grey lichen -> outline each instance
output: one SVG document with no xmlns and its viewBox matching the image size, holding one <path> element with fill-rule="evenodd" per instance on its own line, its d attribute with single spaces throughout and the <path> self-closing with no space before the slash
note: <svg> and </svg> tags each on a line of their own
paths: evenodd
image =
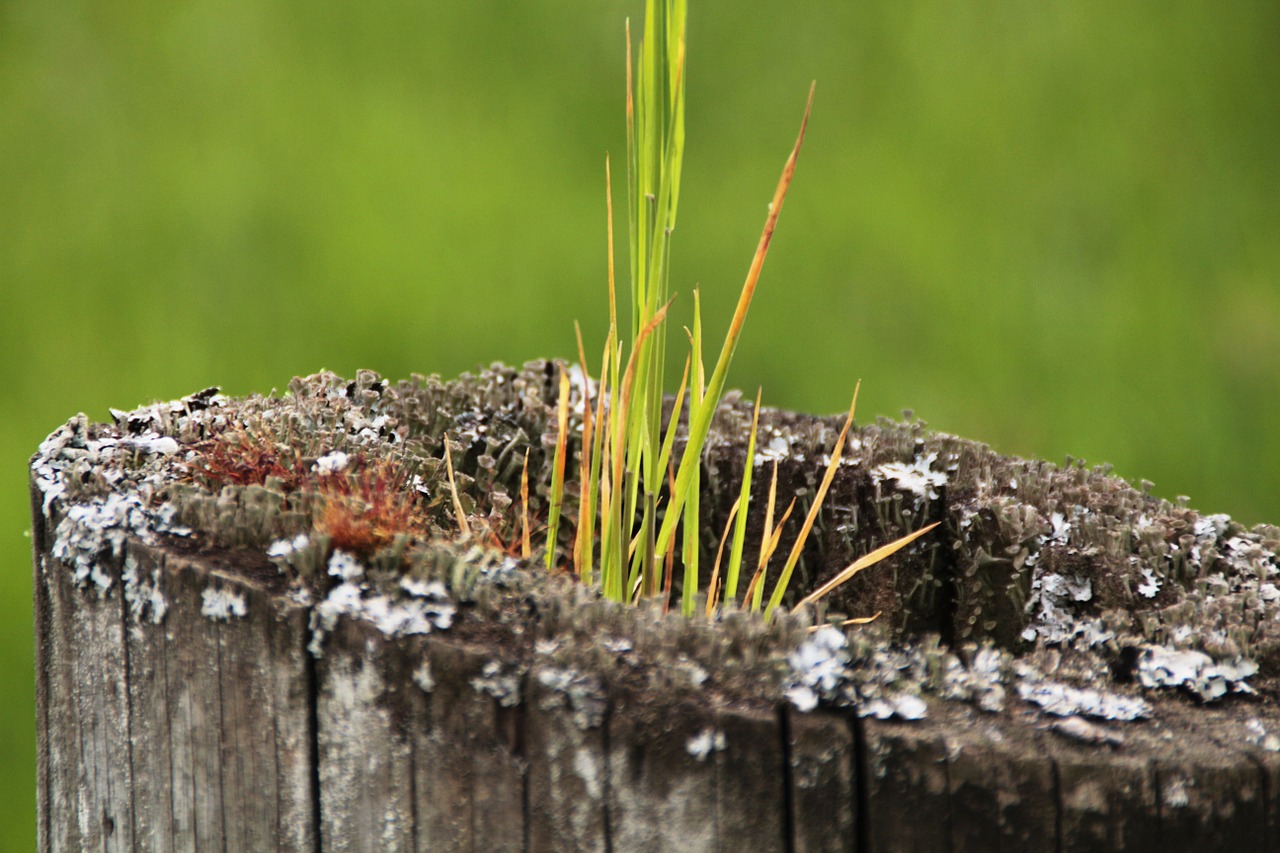
<svg viewBox="0 0 1280 853">
<path fill-rule="evenodd" d="M 603 724 L 607 705 L 606 693 L 599 679 L 594 675 L 582 673 L 572 669 L 547 667 L 537 671 L 537 681 L 548 690 L 542 701 L 543 708 L 548 710 L 558 707 L 567 707 L 571 712 L 573 721 L 582 730 L 598 728 Z"/>
<path fill-rule="evenodd" d="M 1181 687 L 1207 703 L 1223 698 L 1228 692 L 1253 693 L 1245 680 L 1257 674 L 1258 666 L 1255 661 L 1240 659 L 1228 662 L 1218 662 L 1203 652 L 1185 649 L 1171 649 L 1159 646 L 1144 646 L 1137 667 L 1137 679 L 1145 688 Z"/>
</svg>

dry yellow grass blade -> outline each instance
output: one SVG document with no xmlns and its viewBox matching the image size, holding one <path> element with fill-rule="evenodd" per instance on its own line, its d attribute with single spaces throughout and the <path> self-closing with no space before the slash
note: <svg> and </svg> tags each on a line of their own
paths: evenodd
<svg viewBox="0 0 1280 853">
<path fill-rule="evenodd" d="M 781 602 L 795 567 L 838 468 L 849 431 L 854 420 L 860 383 L 855 388 L 849 412 L 831 455 L 831 459 L 812 504 L 768 603 L 765 614 L 767 620 Z"/>
<path fill-rule="evenodd" d="M 773 534 L 773 521 L 776 503 L 776 495 L 778 472 L 778 464 L 775 458 L 772 467 L 772 475 L 767 500 L 766 511 L 761 544 L 758 560 L 758 568 L 767 562 L 766 553 L 768 549 L 770 539 Z"/>
<path fill-rule="evenodd" d="M 835 576 L 799 602 L 800 605 L 811 604 L 846 582 L 863 570 L 885 559 L 938 526 L 939 522 L 934 522 L 910 534 L 872 551 L 855 561 Z"/>
<path fill-rule="evenodd" d="M 522 522 L 521 555 L 523 559 L 528 560 L 531 556 L 531 547 L 528 508 L 529 491 L 528 470 L 528 463 L 529 449 L 525 450 L 521 479 Z"/>
<path fill-rule="evenodd" d="M 761 551 L 757 569 L 743 598 L 744 602 L 750 600 L 753 610 L 758 610 L 762 597 L 763 585 L 767 575 L 767 569 L 768 563 L 778 546 L 785 525 L 795 507 L 796 499 L 793 498 L 776 526 L 771 530 L 766 526 L 765 533 L 766 539 Z"/>
<path fill-rule="evenodd" d="M 580 325 L 575 321 L 574 325 L 580 365 L 583 379 L 583 428 L 582 443 L 579 461 L 579 480 L 580 488 L 577 523 L 573 556 L 573 563 L 584 583 L 590 583 L 592 567 L 592 553 L 594 546 L 594 498 L 591 475 L 593 424 L 589 376 Z M 604 389 L 599 387 L 598 392 L 602 397 Z"/>
<path fill-rule="evenodd" d="M 877 613 L 869 617 L 857 617 L 844 620 L 836 624 L 836 627 L 845 627 L 853 625 L 860 625 L 869 624 L 875 621 L 882 615 L 882 611 L 878 611 Z M 831 624 L 832 623 L 823 623 L 825 624 L 811 626 L 808 630 L 809 634 L 815 632 Z"/>
<path fill-rule="evenodd" d="M 546 560 L 548 569 L 554 567 L 556 545 L 563 500 L 564 474 L 566 463 L 568 420 L 568 404 L 570 393 L 570 384 L 567 372 L 562 365 L 560 372 L 559 395 L 557 410 L 557 440 L 553 466 L 548 526 L 547 555 Z"/>
<path fill-rule="evenodd" d="M 472 533 L 468 523 L 457 491 L 453 465 L 452 465 L 448 434 L 444 434 L 445 457 L 447 472 L 455 515 L 459 526 L 461 536 L 468 539 Z"/>
<path fill-rule="evenodd" d="M 658 468 L 667 471 L 670 467 L 670 460 L 688 386 L 692 359 L 692 352 L 687 357 L 679 387 L 674 402 L 666 433 L 659 453 Z M 674 487 L 674 479 L 672 475 L 668 494 Z"/>
<path fill-rule="evenodd" d="M 724 548 L 742 500 L 738 499 L 733 505 L 726 522 L 719 544 L 711 578 L 708 588 L 706 607 L 706 615 L 709 617 L 713 615 L 720 587 L 720 571 Z"/>
</svg>

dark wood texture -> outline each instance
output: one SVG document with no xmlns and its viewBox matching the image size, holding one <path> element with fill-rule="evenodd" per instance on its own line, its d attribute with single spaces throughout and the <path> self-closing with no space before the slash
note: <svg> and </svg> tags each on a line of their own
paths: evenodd
<svg viewBox="0 0 1280 853">
<path fill-rule="evenodd" d="M 1238 700 L 1211 707 L 1158 698 L 1153 721 L 1111 725 L 1121 743 L 1081 743 L 1059 734 L 1028 705 L 991 715 L 962 704 L 932 701 L 926 721 L 896 722 L 683 695 L 677 699 L 635 691 L 606 692 L 591 714 L 555 686 L 555 669 L 541 662 L 525 669 L 501 647 L 451 630 L 392 641 L 367 622 L 341 620 L 316 657 L 308 653 L 310 606 L 212 555 L 196 556 L 132 542 L 99 566 L 111 585 L 77 587 L 70 571 L 50 555 L 47 527 L 35 525 L 41 850 L 292 850 L 446 851 L 463 850 L 898 851 L 1275 850 L 1280 839 L 1280 755 L 1250 744 L 1249 726 L 1280 730 L 1280 716 L 1270 700 Z M 243 611 L 210 616 L 204 597 L 212 592 L 243 602 Z M 139 603 L 138 578 L 168 604 L 162 618 Z M 515 693 L 487 687 L 495 667 Z M 125 576 L 134 578 L 133 599 L 125 596 Z"/>
</svg>

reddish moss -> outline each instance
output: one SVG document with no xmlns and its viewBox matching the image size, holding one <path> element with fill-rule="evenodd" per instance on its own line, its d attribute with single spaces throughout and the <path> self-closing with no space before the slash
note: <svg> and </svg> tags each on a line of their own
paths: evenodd
<svg viewBox="0 0 1280 853">
<path fill-rule="evenodd" d="M 212 486 L 233 485 L 262 485 L 270 478 L 278 478 L 284 485 L 285 491 L 293 491 L 300 487 L 309 474 L 296 448 L 271 441 L 266 437 L 250 431 L 240 425 L 226 430 L 212 439 L 195 446 L 202 456 L 196 464 L 196 478 Z"/>
<path fill-rule="evenodd" d="M 317 526 L 330 537 L 334 547 L 356 554 L 367 556 L 390 544 L 397 534 L 427 535 L 428 519 L 419 507 L 407 476 L 401 466 L 390 460 L 369 461 L 359 456 L 352 458 L 350 473 L 336 473 L 317 477 L 317 491 L 326 496 L 325 507 Z"/>
</svg>

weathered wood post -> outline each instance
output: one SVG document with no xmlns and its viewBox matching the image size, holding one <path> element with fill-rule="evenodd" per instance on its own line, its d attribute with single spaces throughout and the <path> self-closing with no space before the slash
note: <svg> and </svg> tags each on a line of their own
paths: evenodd
<svg viewBox="0 0 1280 853">
<path fill-rule="evenodd" d="M 810 586 L 883 541 L 937 519 L 939 531 L 849 585 L 824 613 L 795 613 L 768 625 L 747 613 L 688 620 L 651 605 L 624 608 L 513 557 L 512 501 L 526 447 L 534 482 L 547 464 L 543 447 L 555 368 L 539 363 L 518 371 L 500 367 L 450 383 L 420 378 L 394 387 L 372 375 L 299 379 L 285 398 L 230 400 L 212 391 L 114 416 L 111 426 L 74 419 L 43 443 L 32 464 L 38 688 L 40 843 L 42 850 L 891 850 L 1280 849 L 1280 765 L 1278 529 L 1242 526 L 1151 498 L 1101 471 L 1017 460 L 912 423 L 863 426 L 853 441 L 801 571 Z M 766 411 L 762 446 L 779 459 L 779 492 L 811 489 L 818 457 L 837 431 L 831 421 Z M 746 408 L 727 402 L 706 465 L 706 529 L 718 531 L 737 489 Z M 475 536 L 462 541 L 439 474 L 446 431 Z M 882 616 L 871 626 L 839 628 L 836 614 Z"/>
</svg>

